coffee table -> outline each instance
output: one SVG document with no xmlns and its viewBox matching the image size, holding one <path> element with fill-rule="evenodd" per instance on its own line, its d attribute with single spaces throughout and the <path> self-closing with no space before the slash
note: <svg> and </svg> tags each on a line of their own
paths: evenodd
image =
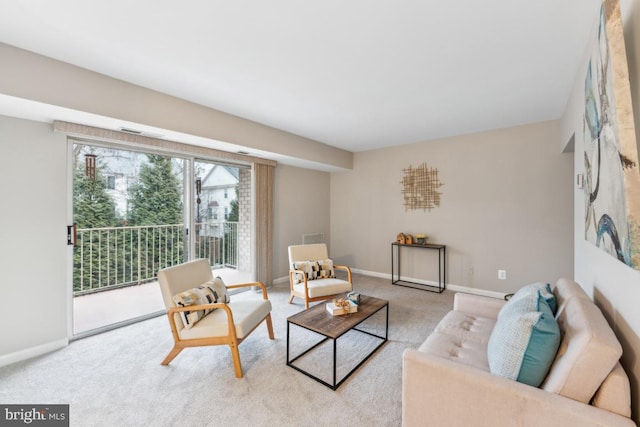
<svg viewBox="0 0 640 427">
<path fill-rule="evenodd" d="M 335 390 L 385 343 L 388 337 L 388 301 L 370 296 L 361 295 L 360 303 L 357 312 L 344 315 L 333 316 L 325 310 L 325 302 L 320 303 L 308 309 L 287 318 L 287 365 L 332 389 Z M 369 353 L 350 371 L 340 379 L 336 379 L 336 345 L 338 338 L 350 331 L 356 331 L 380 339 L 380 343 Z M 333 380 L 330 384 L 293 363 L 328 340 L 333 340 Z M 291 324 L 314 332 L 326 337 L 295 357 L 290 358 L 290 328 Z M 385 327 L 384 337 L 379 335 L 356 328 L 360 324 L 379 312 L 382 308 L 386 308 Z"/>
</svg>

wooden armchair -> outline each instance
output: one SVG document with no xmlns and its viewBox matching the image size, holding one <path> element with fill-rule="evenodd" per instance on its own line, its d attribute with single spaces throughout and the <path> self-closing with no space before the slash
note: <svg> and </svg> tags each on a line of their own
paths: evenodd
<svg viewBox="0 0 640 427">
<path fill-rule="evenodd" d="M 158 271 L 158 278 L 165 305 L 170 326 L 174 341 L 174 346 L 161 364 L 166 366 L 186 347 L 217 345 L 228 345 L 231 351 L 236 377 L 241 379 L 243 375 L 238 346 L 262 321 L 266 321 L 269 338 L 274 339 L 272 323 L 270 313 L 272 307 L 264 284 L 256 282 L 226 286 L 226 289 L 236 289 L 246 287 L 260 287 L 262 291 L 262 298 L 232 300 L 227 303 L 213 303 L 180 307 L 174 301 L 174 296 L 214 280 L 208 259 L 198 259 Z M 195 323 L 185 326 L 181 312 L 195 312 L 209 309 L 215 309 Z"/>
<path fill-rule="evenodd" d="M 326 244 L 293 245 L 288 247 L 290 269 L 289 273 L 290 285 L 290 304 L 296 296 L 304 300 L 305 308 L 309 308 L 309 302 L 325 300 L 332 298 L 342 293 L 349 292 L 353 290 L 351 271 L 348 266 L 334 265 L 329 258 Z M 345 270 L 347 274 L 347 281 L 337 278 L 333 272 L 337 269 Z"/>
</svg>

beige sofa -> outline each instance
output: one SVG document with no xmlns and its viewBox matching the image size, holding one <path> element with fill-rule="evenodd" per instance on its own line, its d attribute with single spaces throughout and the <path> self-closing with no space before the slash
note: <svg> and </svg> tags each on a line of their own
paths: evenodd
<svg viewBox="0 0 640 427">
<path fill-rule="evenodd" d="M 403 355 L 402 418 L 404 426 L 581 426 L 636 426 L 630 418 L 631 401 L 629 379 L 619 363 L 622 348 L 601 312 L 577 283 L 561 278 L 552 288 L 558 307 L 556 317 L 561 337 L 560 346 L 544 381 L 539 388 L 491 374 L 487 354 L 488 342 L 499 312 L 506 301 L 461 293 L 455 295 L 453 310 L 446 315 L 427 339 L 418 349 L 406 349 Z"/>
</svg>

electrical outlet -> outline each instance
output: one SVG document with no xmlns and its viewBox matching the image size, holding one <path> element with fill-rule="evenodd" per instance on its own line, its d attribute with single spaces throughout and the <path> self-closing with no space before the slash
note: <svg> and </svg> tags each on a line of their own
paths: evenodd
<svg viewBox="0 0 640 427">
<path fill-rule="evenodd" d="M 506 270 L 498 270 L 498 279 L 502 280 L 506 280 Z"/>
</svg>

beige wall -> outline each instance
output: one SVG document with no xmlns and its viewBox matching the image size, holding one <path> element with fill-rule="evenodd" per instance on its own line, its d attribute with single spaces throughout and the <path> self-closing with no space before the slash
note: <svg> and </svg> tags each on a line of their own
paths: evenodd
<svg viewBox="0 0 640 427">
<path fill-rule="evenodd" d="M 448 245 L 448 284 L 508 293 L 532 281 L 554 281 L 559 277 L 572 276 L 573 247 L 572 155 L 561 153 L 559 141 L 560 129 L 559 122 L 548 122 L 354 154 L 354 167 L 352 171 L 331 174 L 331 254 L 337 260 L 369 272 L 391 274 L 390 244 L 399 232 L 415 234 L 424 231 L 431 241 Z M 438 170 L 442 183 L 441 206 L 430 211 L 405 211 L 400 184 L 405 168 L 423 163 Z M 437 253 L 412 250 L 403 256 L 402 274 L 412 278 L 436 280 Z M 497 280 L 497 269 L 507 270 L 507 280 Z"/>
<path fill-rule="evenodd" d="M 302 234 L 323 233 L 328 241 L 330 229 L 329 222 L 330 198 L 329 186 L 330 182 L 329 173 L 282 165 L 277 165 L 275 172 L 274 235 L 274 278 L 281 279 L 288 277 L 288 257 L 287 246 L 294 244 L 302 244 Z"/>
<path fill-rule="evenodd" d="M 575 218 L 575 278 L 594 299 L 597 304 L 602 308 L 623 346 L 622 364 L 630 377 L 632 388 L 632 410 L 634 420 L 638 423 L 640 419 L 640 346 L 640 311 L 637 306 L 640 299 L 640 271 L 635 271 L 587 242 L 584 237 L 584 192 L 576 188 L 574 192 Z M 621 4 L 625 34 L 625 39 L 634 109 L 636 135 L 640 129 L 640 57 L 638 53 L 640 49 L 640 0 L 622 0 Z M 568 139 L 575 132 L 575 172 L 584 172 L 582 123 L 584 103 L 584 81 L 588 58 L 585 52 L 584 63 L 576 77 L 574 89 L 563 120 L 563 138 Z"/>
</svg>

